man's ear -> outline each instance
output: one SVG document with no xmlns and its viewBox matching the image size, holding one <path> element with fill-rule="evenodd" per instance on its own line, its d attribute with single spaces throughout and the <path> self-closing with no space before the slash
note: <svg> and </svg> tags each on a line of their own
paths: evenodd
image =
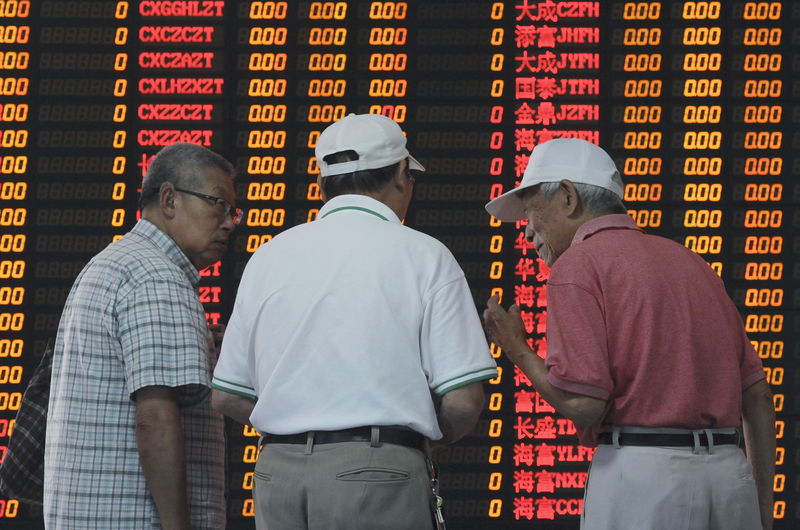
<svg viewBox="0 0 800 530">
<path fill-rule="evenodd" d="M 398 169 L 393 178 L 392 182 L 394 186 L 399 192 L 404 193 L 408 192 L 408 188 L 414 185 L 414 177 L 408 174 L 407 170 L 402 168 L 401 164 Z"/>
<path fill-rule="evenodd" d="M 176 210 L 175 205 L 175 201 L 177 192 L 172 184 L 168 182 L 162 184 L 159 191 L 159 204 L 161 211 L 165 218 L 170 219 L 174 218 Z"/>
<path fill-rule="evenodd" d="M 326 195 L 322 185 L 322 181 L 323 177 L 320 175 L 318 175 L 316 181 L 320 191 L 320 195 L 323 202 L 324 203 L 328 202 L 328 198 Z"/>
<path fill-rule="evenodd" d="M 559 181 L 559 189 L 562 195 L 561 200 L 565 201 L 563 205 L 567 210 L 567 214 L 571 215 L 577 211 L 579 207 L 579 197 L 572 181 L 566 179 Z"/>
</svg>

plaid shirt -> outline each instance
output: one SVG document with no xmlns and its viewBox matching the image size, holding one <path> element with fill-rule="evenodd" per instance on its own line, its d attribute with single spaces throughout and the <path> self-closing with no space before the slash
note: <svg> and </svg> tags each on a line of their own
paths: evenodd
<svg viewBox="0 0 800 530">
<path fill-rule="evenodd" d="M 195 289 L 200 275 L 173 240 L 150 223 L 142 220 L 123 239 L 110 245 L 91 260 L 76 279 L 63 311 L 55 344 L 46 438 L 44 509 L 45 524 L 51 529 L 156 529 L 161 527 L 155 505 L 147 488 L 138 453 L 135 432 L 136 405 L 131 396 L 140 388 L 157 385 L 180 388 L 180 411 L 186 444 L 187 479 L 193 529 L 217 529 L 225 527 L 223 417 L 210 409 L 209 381 L 214 362 L 205 315 Z"/>
<path fill-rule="evenodd" d="M 33 504 L 42 505 L 43 488 L 45 437 L 52 359 L 52 347 L 49 340 L 42 358 L 25 390 L 5 456 L 0 467 L 0 490 L 9 497 Z"/>
</svg>

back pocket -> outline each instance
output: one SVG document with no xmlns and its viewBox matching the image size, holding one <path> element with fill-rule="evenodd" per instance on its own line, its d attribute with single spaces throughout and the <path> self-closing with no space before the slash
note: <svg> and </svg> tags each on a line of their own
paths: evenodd
<svg viewBox="0 0 800 530">
<path fill-rule="evenodd" d="M 392 482 L 407 481 L 410 475 L 404 471 L 385 468 L 371 467 L 365 467 L 344 472 L 336 475 L 337 480 L 348 481 L 373 482 Z"/>
</svg>

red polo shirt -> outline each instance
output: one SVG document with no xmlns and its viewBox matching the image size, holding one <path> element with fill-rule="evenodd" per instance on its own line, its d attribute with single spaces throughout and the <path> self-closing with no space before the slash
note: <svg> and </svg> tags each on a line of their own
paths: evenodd
<svg viewBox="0 0 800 530">
<path fill-rule="evenodd" d="M 661 426 L 691 428 L 737 427 L 741 422 L 742 391 L 765 377 L 761 362 L 746 335 L 740 316 L 721 280 L 702 258 L 670 239 L 645 234 L 627 214 L 601 216 L 580 226 L 569 248 L 555 261 L 548 283 L 547 359 L 549 383 L 563 390 L 610 401 L 608 412 L 600 424 L 613 425 Z M 581 444 L 595 446 L 599 425 L 578 431 Z"/>
</svg>

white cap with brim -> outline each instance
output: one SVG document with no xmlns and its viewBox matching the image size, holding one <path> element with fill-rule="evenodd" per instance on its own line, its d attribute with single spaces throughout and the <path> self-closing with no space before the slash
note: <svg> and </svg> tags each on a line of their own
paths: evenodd
<svg viewBox="0 0 800 530">
<path fill-rule="evenodd" d="M 399 125 L 390 118 L 376 114 L 355 114 L 351 113 L 328 127 L 322 132 L 317 141 L 315 153 L 320 171 L 321 177 L 352 173 L 357 171 L 383 168 L 397 163 L 407 158 L 410 170 L 425 171 L 424 167 L 410 155 L 406 147 L 406 139 Z M 324 156 L 349 150 L 355 151 L 359 158 L 356 160 L 328 165 L 324 160 Z"/>
<path fill-rule="evenodd" d="M 494 217 L 502 221 L 517 221 L 525 218 L 524 205 L 519 193 L 520 191 L 545 182 L 559 182 L 565 179 L 577 183 L 583 183 L 601 187 L 614 193 L 622 199 L 624 192 L 623 182 L 613 160 L 603 149 L 585 140 L 574 138 L 567 139 L 554 139 L 538 145 L 534 147 L 520 185 L 486 204 L 485 208 Z"/>
</svg>

